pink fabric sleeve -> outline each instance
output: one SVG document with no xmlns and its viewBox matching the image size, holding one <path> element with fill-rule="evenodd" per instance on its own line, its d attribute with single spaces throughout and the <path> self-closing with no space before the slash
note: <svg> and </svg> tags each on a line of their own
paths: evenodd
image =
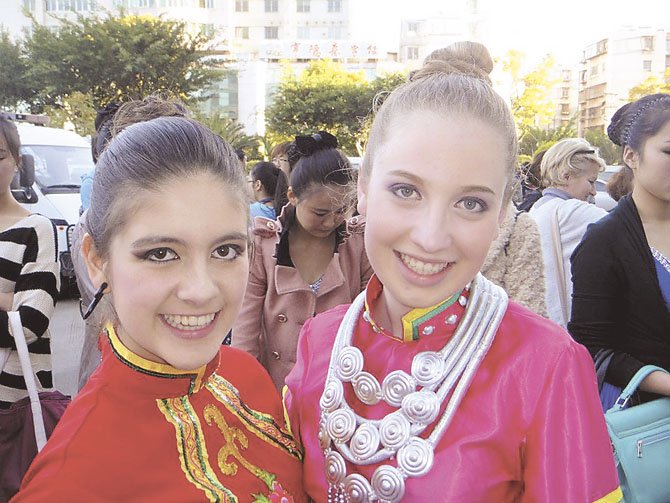
<svg viewBox="0 0 670 503">
<path fill-rule="evenodd" d="M 553 370 L 548 379 L 534 415 L 522 454 L 525 486 L 522 502 L 563 502 L 568 501 L 612 503 L 618 501 L 621 495 L 611 446 L 598 396 L 596 379 L 592 360 L 584 347 L 574 344 L 559 354 L 556 362 L 548 362 Z"/>
</svg>

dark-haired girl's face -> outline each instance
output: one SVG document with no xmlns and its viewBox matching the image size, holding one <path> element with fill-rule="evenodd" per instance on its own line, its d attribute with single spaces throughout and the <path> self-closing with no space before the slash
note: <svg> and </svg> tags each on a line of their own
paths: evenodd
<svg viewBox="0 0 670 503">
<path fill-rule="evenodd" d="M 633 169 L 635 178 L 635 192 L 643 191 L 647 194 L 665 203 L 670 203 L 670 120 L 653 136 L 649 137 L 639 153 L 627 150 L 625 154 L 625 159 L 628 165 Z"/>
<path fill-rule="evenodd" d="M 289 189 L 289 201 L 296 207 L 296 219 L 300 226 L 308 233 L 315 237 L 324 238 L 333 233 L 351 214 L 351 207 L 349 203 L 349 188 L 335 185 L 326 185 L 312 188 L 301 197 L 296 197 Z"/>
<path fill-rule="evenodd" d="M 240 309 L 248 277 L 247 231 L 247 205 L 221 180 L 209 173 L 166 182 L 159 191 L 141 191 L 137 198 L 137 208 L 127 223 L 112 235 L 107 259 L 89 257 L 89 269 L 96 284 L 108 282 L 111 292 L 112 302 L 118 318 L 118 335 L 125 346 L 136 354 L 150 361 L 167 364 L 182 370 L 196 369 L 214 358 Z"/>
<path fill-rule="evenodd" d="M 10 151 L 8 144 L 4 135 L 0 131 L 0 190 L 4 191 L 8 189 L 17 170 L 17 163 Z"/>
</svg>

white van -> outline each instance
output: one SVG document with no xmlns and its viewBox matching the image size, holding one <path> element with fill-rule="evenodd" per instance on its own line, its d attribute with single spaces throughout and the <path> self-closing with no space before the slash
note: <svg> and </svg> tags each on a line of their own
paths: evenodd
<svg viewBox="0 0 670 503">
<path fill-rule="evenodd" d="M 21 143 L 21 153 L 23 157 L 23 171 L 15 179 L 12 186 L 14 196 L 24 207 L 33 213 L 39 213 L 51 219 L 57 229 L 59 257 L 64 286 L 74 284 L 74 272 L 70 255 L 70 240 L 72 231 L 78 219 L 81 203 L 79 191 L 82 175 L 93 169 L 90 141 L 70 131 L 41 126 L 22 121 L 31 116 L 15 115 Z"/>
</svg>

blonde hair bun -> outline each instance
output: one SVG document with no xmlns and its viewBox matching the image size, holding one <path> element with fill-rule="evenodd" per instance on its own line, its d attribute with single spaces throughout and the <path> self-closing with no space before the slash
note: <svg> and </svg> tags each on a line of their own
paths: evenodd
<svg viewBox="0 0 670 503">
<path fill-rule="evenodd" d="M 410 82 L 440 74 L 456 74 L 475 78 L 491 84 L 490 74 L 493 69 L 493 61 L 487 48 L 481 43 L 470 41 L 460 41 L 443 48 L 435 50 L 427 56 L 421 69 L 414 72 L 410 75 Z"/>
</svg>

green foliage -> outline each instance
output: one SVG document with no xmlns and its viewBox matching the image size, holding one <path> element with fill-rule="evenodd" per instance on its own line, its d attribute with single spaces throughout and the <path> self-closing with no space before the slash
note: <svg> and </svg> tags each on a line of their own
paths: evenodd
<svg viewBox="0 0 670 503">
<path fill-rule="evenodd" d="M 27 64 L 26 58 L 22 54 L 20 44 L 13 42 L 10 38 L 8 33 L 4 31 L 0 31 L 0 91 L 0 107 L 9 111 L 14 109 L 22 102 L 26 102 L 30 100 L 32 95 L 31 86 L 26 78 Z"/>
<path fill-rule="evenodd" d="M 96 109 L 93 105 L 90 96 L 76 91 L 70 95 L 63 97 L 59 106 L 51 105 L 44 106 L 44 113 L 50 117 L 50 127 L 63 128 L 66 122 L 71 123 L 78 134 L 84 136 L 90 135 L 94 133 L 94 122 L 96 115 Z"/>
<path fill-rule="evenodd" d="M 658 93 L 670 93 L 670 66 L 665 71 L 663 79 L 660 78 L 654 75 L 648 77 L 642 82 L 629 90 L 629 97 L 630 101 L 634 101 L 646 95 Z"/>
<path fill-rule="evenodd" d="M 88 95 L 94 107 L 99 107 L 113 100 L 141 99 L 151 94 L 161 94 L 187 100 L 196 92 L 207 87 L 219 73 L 213 60 L 203 59 L 209 38 L 202 34 L 188 35 L 185 22 L 170 21 L 146 16 L 113 16 L 108 13 L 106 18 L 78 16 L 75 21 L 62 20 L 63 26 L 57 33 L 33 21 L 32 34 L 25 42 L 25 52 L 30 62 L 27 77 L 37 92 L 33 102 L 36 107 L 47 105 L 64 106 L 65 101 L 76 92 Z"/>
<path fill-rule="evenodd" d="M 620 164 L 622 160 L 622 149 L 616 145 L 610 140 L 605 132 L 601 130 L 586 130 L 584 137 L 591 145 L 598 148 L 599 154 L 605 161 L 609 165 Z"/>
<path fill-rule="evenodd" d="M 534 156 L 536 152 L 547 149 L 560 140 L 566 138 L 573 138 L 577 136 L 577 132 L 573 120 L 566 126 L 562 126 L 556 129 L 548 129 L 531 126 L 526 128 L 523 135 L 519 141 L 519 154 L 521 162 L 529 161 Z"/>
<path fill-rule="evenodd" d="M 244 131 L 244 126 L 233 119 L 215 116 L 208 117 L 201 115 L 196 115 L 196 119 L 208 127 L 224 139 L 235 149 L 242 149 L 245 153 L 248 160 L 258 160 L 264 158 L 261 152 L 262 146 L 262 142 L 261 138 L 257 136 L 247 135 Z"/>
<path fill-rule="evenodd" d="M 273 97 L 273 104 L 266 109 L 266 123 L 269 137 L 273 143 L 290 140 L 298 134 L 307 134 L 320 130 L 326 130 L 337 136 L 341 148 L 349 155 L 359 155 L 367 131 L 366 122 L 371 110 L 373 98 L 380 90 L 390 90 L 404 78 L 395 74 L 368 82 L 361 72 L 355 73 L 346 71 L 341 64 L 326 60 L 319 60 L 310 63 L 306 69 L 297 77 L 287 68 L 278 89 Z"/>
<path fill-rule="evenodd" d="M 524 54 L 519 51 L 512 50 L 507 53 L 503 62 L 503 70 L 510 75 L 513 89 L 511 99 L 511 107 L 521 139 L 535 128 L 548 125 L 555 113 L 556 106 L 553 96 L 553 89 L 559 80 L 554 74 L 555 64 L 554 56 L 548 55 L 528 73 L 522 74 Z"/>
</svg>

